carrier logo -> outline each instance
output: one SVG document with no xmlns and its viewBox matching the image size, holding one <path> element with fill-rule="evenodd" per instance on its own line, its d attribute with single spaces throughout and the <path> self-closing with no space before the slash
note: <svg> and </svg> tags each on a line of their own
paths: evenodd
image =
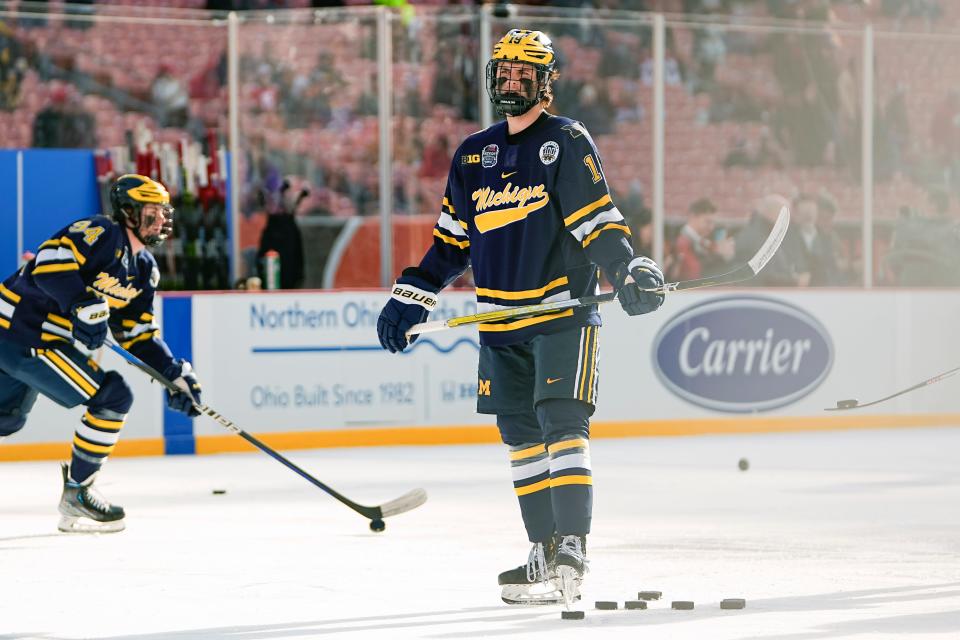
<svg viewBox="0 0 960 640">
<path fill-rule="evenodd" d="M 665 386 L 688 402 L 713 410 L 738 413 L 766 411 L 793 403 L 816 389 L 830 372 L 833 360 L 833 346 L 829 335 L 820 322 L 803 310 L 777 300 L 755 297 L 737 297 L 708 302 L 687 310 L 672 318 L 656 336 L 654 348 L 655 370 Z"/>
</svg>

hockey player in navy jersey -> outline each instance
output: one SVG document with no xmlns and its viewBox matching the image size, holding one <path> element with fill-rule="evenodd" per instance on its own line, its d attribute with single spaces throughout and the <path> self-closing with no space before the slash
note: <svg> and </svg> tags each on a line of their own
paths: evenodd
<svg viewBox="0 0 960 640">
<path fill-rule="evenodd" d="M 118 372 L 103 370 L 88 354 L 103 345 L 109 329 L 120 344 L 184 390 L 167 396 L 169 406 L 188 415 L 199 415 L 192 402 L 200 398 L 200 387 L 188 361 L 175 359 L 159 335 L 153 313 L 154 295 L 160 278 L 156 262 L 145 246 L 158 247 L 171 232 L 173 211 L 167 190 L 154 179 L 129 173 L 117 179 L 110 189 L 112 217 L 98 216 L 75 221 L 41 244 L 35 257 L 0 284 L 0 439 L 22 429 L 39 392 L 64 407 L 87 406 L 75 433 L 70 464 L 62 463 L 63 491 L 59 507 L 61 532 L 110 532 L 124 529 L 124 509 L 105 500 L 93 487 L 95 476 L 115 446 L 133 400 L 132 392 Z"/>
<path fill-rule="evenodd" d="M 661 271 L 651 259 L 633 255 L 629 227 L 611 199 L 597 149 L 582 123 L 545 112 L 552 100 L 551 84 L 558 75 L 551 40 L 542 32 L 513 29 L 498 41 L 486 69 L 487 91 L 495 109 L 506 120 L 468 137 L 455 152 L 431 246 L 419 265 L 404 270 L 378 320 L 379 342 L 392 353 L 407 348 L 406 330 L 426 319 L 439 291 L 472 265 L 479 311 L 592 296 L 599 291 L 598 265 L 619 291 L 618 299 L 628 314 L 638 316 L 658 309 L 664 296 L 642 290 L 664 284 Z M 478 413 L 495 414 L 503 442 L 508 446 L 513 483 L 531 548 L 527 564 L 499 575 L 503 600 L 511 604 L 569 602 L 578 597 L 580 581 L 587 570 L 586 537 L 590 531 L 592 504 L 589 422 L 597 397 L 600 316 L 593 306 L 480 325 Z"/>
</svg>

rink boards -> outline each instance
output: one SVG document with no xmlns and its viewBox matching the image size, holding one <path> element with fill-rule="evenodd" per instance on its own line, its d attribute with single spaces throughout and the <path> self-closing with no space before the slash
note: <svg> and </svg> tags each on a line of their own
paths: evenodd
<svg viewBox="0 0 960 640">
<path fill-rule="evenodd" d="M 960 424 L 959 378 L 948 380 L 863 411 L 824 412 L 841 399 L 873 400 L 960 365 L 953 328 L 960 313 L 960 293 L 952 291 L 738 290 L 673 294 L 659 312 L 643 317 L 628 318 L 615 302 L 604 307 L 599 352 L 599 407 L 592 423 L 595 437 L 729 433 Z M 379 349 L 375 322 L 386 297 L 382 291 L 335 292 L 221 293 L 165 296 L 158 317 L 175 353 L 191 359 L 204 387 L 202 401 L 277 448 L 488 442 L 498 441 L 492 419 L 476 414 L 478 337 L 475 329 L 463 328 L 422 336 L 408 353 L 392 355 Z M 166 410 L 161 389 L 108 351 L 101 363 L 124 374 L 137 398 L 115 455 L 189 454 L 249 450 L 248 444 L 205 417 L 190 420 Z M 63 409 L 41 398 L 24 430 L 0 445 L 0 461 L 64 457 L 81 411 Z M 447 292 L 431 319 L 474 313 L 476 307 L 471 292 Z"/>
</svg>

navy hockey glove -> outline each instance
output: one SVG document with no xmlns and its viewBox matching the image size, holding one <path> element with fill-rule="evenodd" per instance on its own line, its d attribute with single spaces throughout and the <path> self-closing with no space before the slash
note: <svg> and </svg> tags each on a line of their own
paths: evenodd
<svg viewBox="0 0 960 640">
<path fill-rule="evenodd" d="M 392 353 L 402 352 L 408 345 L 416 340 L 418 336 L 414 334 L 409 342 L 405 334 L 413 325 L 425 321 L 430 311 L 436 307 L 439 288 L 418 275 L 411 274 L 418 269 L 405 269 L 392 288 L 391 298 L 385 305 L 378 319 L 377 328 L 381 346 Z"/>
<path fill-rule="evenodd" d="M 664 277 L 658 265 L 652 260 L 646 257 L 636 257 L 624 268 L 622 264 L 618 272 L 618 298 L 623 308 L 627 314 L 632 316 L 645 314 L 657 310 L 664 302 L 664 294 L 645 291 L 643 290 L 660 287 L 664 284 Z M 632 278 L 632 282 L 627 282 L 627 274 Z"/>
<path fill-rule="evenodd" d="M 71 305 L 72 334 L 74 339 L 84 345 L 90 350 L 95 350 L 102 346 L 106 338 L 108 330 L 108 321 L 110 313 L 108 302 L 92 294 Z"/>
<path fill-rule="evenodd" d="M 176 393 L 166 390 L 167 403 L 170 408 L 191 417 L 200 416 L 200 411 L 193 405 L 201 403 L 201 387 L 189 362 L 184 360 L 176 360 L 163 372 L 165 377 L 183 390 Z"/>
</svg>

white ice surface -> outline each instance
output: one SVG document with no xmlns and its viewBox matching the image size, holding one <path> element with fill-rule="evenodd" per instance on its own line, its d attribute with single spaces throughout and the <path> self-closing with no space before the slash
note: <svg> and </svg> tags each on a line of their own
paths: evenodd
<svg viewBox="0 0 960 640">
<path fill-rule="evenodd" d="M 376 504 L 422 485 L 431 495 L 424 507 L 389 520 L 384 534 L 370 533 L 366 521 L 263 454 L 117 459 L 106 467 L 98 484 L 104 494 L 127 509 L 128 530 L 115 535 L 73 536 L 56 533 L 59 473 L 55 463 L 0 463 L 0 638 L 103 638 L 149 640 L 192 638 L 223 640 L 321 638 L 469 638 L 478 637 L 708 639 L 960 638 L 960 428 L 594 441 L 592 445 L 596 500 L 589 554 L 593 568 L 585 585 L 585 621 L 561 621 L 559 607 L 519 608 L 500 604 L 496 573 L 524 561 L 528 552 L 502 446 L 481 446 L 350 449 L 289 452 L 290 457 L 329 484 L 361 503 Z M 665 598 L 646 611 L 594 611 L 595 599 L 629 600 L 640 590 L 662 590 Z M 720 599 L 746 597 L 745 611 L 720 611 Z M 671 611 L 669 601 L 695 600 L 695 611 Z M 747 473 L 736 468 L 741 456 L 751 460 Z"/>
</svg>

